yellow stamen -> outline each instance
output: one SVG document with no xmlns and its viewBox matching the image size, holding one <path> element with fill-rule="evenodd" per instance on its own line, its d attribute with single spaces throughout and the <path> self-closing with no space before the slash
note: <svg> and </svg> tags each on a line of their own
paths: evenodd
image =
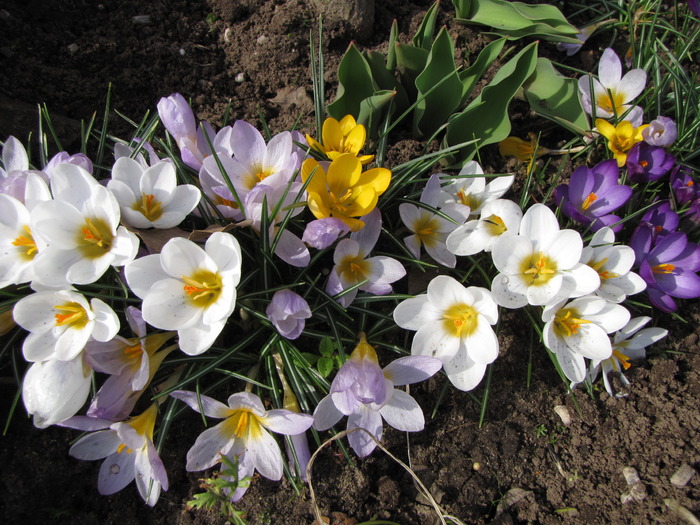
<svg viewBox="0 0 700 525">
<path fill-rule="evenodd" d="M 155 195 L 151 194 L 142 194 L 140 202 L 136 201 L 132 206 L 133 209 L 143 214 L 146 219 L 150 221 L 154 221 L 161 217 L 163 213 L 162 205 L 161 201 L 155 200 Z"/>
<path fill-rule="evenodd" d="M 535 254 L 534 253 L 532 259 L 524 259 L 521 265 L 521 273 L 527 275 L 530 281 L 528 286 L 538 286 L 547 283 L 556 273 L 556 263 L 540 252 L 541 253 Z"/>
<path fill-rule="evenodd" d="M 666 274 L 671 273 L 675 270 L 675 266 L 674 265 L 669 263 L 664 263 L 666 264 L 660 264 L 652 267 L 652 272 L 656 274 L 662 273 Z"/>
<path fill-rule="evenodd" d="M 221 292 L 222 286 L 222 280 L 219 275 L 207 270 L 199 270 L 191 276 L 181 276 L 184 283 L 183 289 L 193 303 L 199 307 L 204 308 L 215 302 L 218 298 Z"/>
<path fill-rule="evenodd" d="M 582 204 L 581 206 L 582 210 L 586 210 L 590 207 L 592 203 L 596 201 L 598 197 L 596 194 L 591 192 L 586 198 Z"/>
<path fill-rule="evenodd" d="M 446 331 L 451 335 L 455 337 L 461 337 L 470 335 L 475 332 L 478 326 L 478 313 L 475 308 L 463 303 L 457 303 L 446 309 L 443 314 L 443 325 Z"/>
<path fill-rule="evenodd" d="M 613 356 L 617 358 L 619 361 L 622 367 L 626 370 L 630 368 L 631 367 L 630 358 L 630 357 L 622 353 L 616 349 L 613 349 Z M 614 362 L 616 361 L 612 360 L 614 364 Z"/>
<path fill-rule="evenodd" d="M 12 243 L 13 246 L 22 247 L 26 247 L 26 251 L 24 252 L 23 257 L 29 260 L 33 259 L 37 252 L 37 247 L 32 235 L 30 228 L 26 225 L 24 225 L 24 230 L 26 231 L 26 235 L 21 235 L 16 238 Z"/>
<path fill-rule="evenodd" d="M 592 322 L 590 321 L 575 317 L 580 314 L 574 310 L 568 309 L 562 309 L 555 315 L 554 328 L 555 332 L 561 337 L 562 336 L 569 337 L 579 332 L 581 324 L 587 324 Z"/>
<path fill-rule="evenodd" d="M 85 226 L 80 229 L 77 241 L 78 246 L 83 255 L 87 258 L 97 258 L 102 256 L 111 249 L 114 236 L 109 226 L 103 219 L 97 218 L 85 218 Z"/>
<path fill-rule="evenodd" d="M 78 328 L 84 327 L 88 321 L 87 311 L 78 302 L 71 302 L 61 305 L 54 305 L 54 308 L 60 312 L 55 314 L 56 326 L 64 326 L 69 325 Z"/>
<path fill-rule="evenodd" d="M 142 354 L 143 350 L 140 343 L 139 344 L 132 346 L 130 346 L 124 349 L 124 354 L 127 359 L 133 359 L 140 356 Z"/>
</svg>

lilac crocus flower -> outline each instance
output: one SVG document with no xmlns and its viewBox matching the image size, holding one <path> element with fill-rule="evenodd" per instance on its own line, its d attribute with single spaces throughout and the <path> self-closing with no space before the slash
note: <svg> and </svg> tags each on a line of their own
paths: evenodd
<svg viewBox="0 0 700 525">
<path fill-rule="evenodd" d="M 659 201 L 644 214 L 639 224 L 633 233 L 630 242 L 630 246 L 635 250 L 635 266 L 641 265 L 641 257 L 652 249 L 660 239 L 677 230 L 680 220 L 680 216 L 672 209 L 669 201 Z"/>
<path fill-rule="evenodd" d="M 598 164 L 592 169 L 582 166 L 578 168 L 572 173 L 569 184 L 563 184 L 557 187 L 554 193 L 556 202 L 561 205 L 563 213 L 576 221 L 590 226 L 591 230 L 596 231 L 606 226 L 611 227 L 616 232 L 621 231 L 622 225 L 611 226 L 619 221 L 620 217 L 611 213 L 626 203 L 632 195 L 632 189 L 627 186 L 618 184 L 619 171 L 615 160 L 611 159 Z"/>
<path fill-rule="evenodd" d="M 358 289 L 376 295 L 384 295 L 392 292 L 392 283 L 404 277 L 406 270 L 398 260 L 385 256 L 369 256 L 377 242 L 381 229 L 381 213 L 376 208 L 369 214 L 362 217 L 366 227 L 351 234 L 349 238 L 341 240 L 334 251 L 334 266 L 331 271 L 325 291 L 332 295 L 338 294 L 364 281 L 359 287 L 339 298 L 338 303 L 347 308 L 356 297 Z"/>
<path fill-rule="evenodd" d="M 677 139 L 677 127 L 674 121 L 670 118 L 663 116 L 659 116 L 650 122 L 649 126 L 642 130 L 642 136 L 645 142 L 653 146 L 668 147 Z"/>
<path fill-rule="evenodd" d="M 306 319 L 310 318 L 312 314 L 308 304 L 301 296 L 290 290 L 284 289 L 276 292 L 266 310 L 266 315 L 280 334 L 287 339 L 293 340 L 299 337 L 304 329 Z"/>
<path fill-rule="evenodd" d="M 700 186 L 697 185 L 691 172 L 688 168 L 677 164 L 672 170 L 670 176 L 670 183 L 677 203 L 682 206 L 694 201 L 700 195 Z"/>
<path fill-rule="evenodd" d="M 634 145 L 627 155 L 626 165 L 631 182 L 640 183 L 650 182 L 658 180 L 668 173 L 673 167 L 676 159 L 662 147 L 649 145 L 647 142 L 642 141 Z"/>
<path fill-rule="evenodd" d="M 106 458 L 101 467 L 98 479 L 98 491 L 104 495 L 113 494 L 121 490 L 134 480 L 141 496 L 149 506 L 154 506 L 159 498 L 160 492 L 168 489 L 168 478 L 163 464 L 153 443 L 153 433 L 157 412 L 157 406 L 155 403 L 143 413 L 125 422 L 114 423 L 110 425 L 108 430 L 102 430 L 85 436 L 76 442 L 68 452 L 71 456 L 84 460 L 95 460 Z"/>
<path fill-rule="evenodd" d="M 303 242 L 308 245 L 319 250 L 325 249 L 335 242 L 339 238 L 351 231 L 350 227 L 343 221 L 334 217 L 325 217 L 327 218 L 318 219 L 308 222 L 302 237 Z"/>
<path fill-rule="evenodd" d="M 696 272 L 700 271 L 700 245 L 688 241 L 687 236 L 684 232 L 674 232 L 660 239 L 650 251 L 642 253 L 637 253 L 637 258 L 641 261 L 639 265 L 639 274 L 647 283 L 647 292 L 652 303 L 661 310 L 668 312 L 673 312 L 677 310 L 677 306 L 673 298 L 693 298 L 700 297 L 700 277 Z"/>
<path fill-rule="evenodd" d="M 440 370 L 442 363 L 439 359 L 426 356 L 410 356 L 397 359 L 383 369 L 379 366 L 376 352 L 372 346 L 367 343 L 364 333 L 360 333 L 360 341 L 348 360 L 339 370 L 331 385 L 330 393 L 320 401 L 314 413 L 314 429 L 325 430 L 336 424 L 345 415 L 349 416 L 347 425 L 347 429 L 363 428 L 373 435 L 377 440 L 381 440 L 383 428 L 382 418 L 391 426 L 402 431 L 421 431 L 424 427 L 424 416 L 417 402 L 407 393 L 393 387 L 415 383 L 428 379 Z M 366 433 L 357 431 L 348 435 L 349 444 L 360 458 L 365 457 L 371 453 L 377 445 Z"/>
</svg>

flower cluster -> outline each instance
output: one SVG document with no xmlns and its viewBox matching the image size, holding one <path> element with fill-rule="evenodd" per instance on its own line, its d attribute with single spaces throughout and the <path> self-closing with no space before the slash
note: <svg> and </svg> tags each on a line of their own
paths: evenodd
<svg viewBox="0 0 700 525">
<path fill-rule="evenodd" d="M 165 140 L 154 131 L 113 146 L 114 162 L 61 153 L 36 170 L 21 143 L 11 136 L 3 145 L 0 179 L 0 285 L 14 324 L 26 332 L 20 352 L 27 364 L 21 389 L 24 406 L 38 428 L 56 424 L 88 432 L 71 447 L 70 455 L 83 460 L 104 459 L 97 482 L 101 494 L 113 494 L 134 480 L 145 503 L 154 505 L 169 481 L 158 452 L 168 427 L 158 423 L 180 403 L 219 423 L 203 431 L 187 453 L 187 471 L 201 471 L 221 463 L 234 502 L 243 496 L 254 473 L 278 481 L 286 470 L 283 452 L 272 433 L 285 435 L 288 469 L 304 478 L 309 453 L 306 430 L 326 431 L 347 416 L 350 444 L 359 458 L 371 454 L 386 424 L 400 431 L 420 432 L 426 424 L 422 409 L 403 386 L 425 381 L 443 370 L 446 383 L 464 392 L 477 388 L 500 353 L 498 329 L 505 310 L 524 310 L 563 377 L 572 383 L 592 383 L 602 374 L 604 388 L 615 397 L 608 375 L 624 371 L 667 331 L 649 325 L 651 317 L 631 314 L 639 307 L 627 299 L 645 291 L 652 307 L 676 313 L 678 300 L 700 297 L 700 249 L 692 233 L 700 221 L 697 175 L 672 147 L 680 132 L 675 122 L 662 114 L 645 125 L 643 106 L 633 104 L 646 88 L 646 72 L 636 68 L 624 74 L 615 51 L 606 49 L 596 76 L 584 75 L 578 81 L 582 108 L 593 120 L 580 148 L 539 152 L 565 154 L 596 147 L 606 157 L 590 167 L 579 159 L 569 178 L 531 205 L 527 193 L 516 199 L 507 195 L 524 184 L 515 174 L 486 173 L 473 159 L 451 172 L 447 150 L 389 169 L 367 143 L 367 130 L 358 115 L 326 119 L 318 138 L 287 130 L 268 138 L 242 119 L 219 129 L 198 120 L 182 95 L 174 94 L 157 103 L 159 118 L 173 140 Z M 508 138 L 500 151 L 535 164 L 535 135 L 530 143 Z"/>
</svg>

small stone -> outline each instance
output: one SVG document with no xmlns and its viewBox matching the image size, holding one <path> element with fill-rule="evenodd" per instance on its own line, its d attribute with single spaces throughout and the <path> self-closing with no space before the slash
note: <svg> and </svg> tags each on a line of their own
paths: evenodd
<svg viewBox="0 0 700 525">
<path fill-rule="evenodd" d="M 260 35 L 257 39 L 257 44 L 261 45 L 267 42 L 268 38 L 266 35 Z"/>
<path fill-rule="evenodd" d="M 624 467 L 622 472 L 628 485 L 631 486 L 641 481 L 636 470 L 632 467 Z"/>
<path fill-rule="evenodd" d="M 554 407 L 554 411 L 560 418 L 564 426 L 570 426 L 571 422 L 571 416 L 566 406 L 562 405 L 558 405 Z"/>
<path fill-rule="evenodd" d="M 236 74 L 234 78 L 235 82 L 239 83 L 243 83 L 245 80 L 245 73 L 241 72 L 237 74 Z"/>
<path fill-rule="evenodd" d="M 182 56 L 185 56 L 186 52 L 184 48 L 180 48 L 179 50 L 179 54 Z"/>
<path fill-rule="evenodd" d="M 150 15 L 136 15 L 132 17 L 132 21 L 134 24 L 141 25 L 150 25 L 152 21 Z"/>
<path fill-rule="evenodd" d="M 678 469 L 670 478 L 671 483 L 678 488 L 682 488 L 685 487 L 696 473 L 696 472 L 691 466 L 684 462 Z"/>
<path fill-rule="evenodd" d="M 224 32 L 224 42 L 229 43 L 231 42 L 231 39 L 232 31 L 230 27 L 227 27 Z"/>
<path fill-rule="evenodd" d="M 633 501 L 641 502 L 646 498 L 647 494 L 645 485 L 641 481 L 636 470 L 632 467 L 623 467 L 623 475 L 630 489 L 629 493 L 621 495 L 621 502 L 624 504 Z"/>
<path fill-rule="evenodd" d="M 482 467 L 481 463 L 477 462 L 474 462 L 472 467 L 474 471 L 479 471 Z"/>
<path fill-rule="evenodd" d="M 79 47 L 76 43 L 72 43 L 67 46 L 68 52 L 71 54 L 75 54 L 79 49 Z"/>
<path fill-rule="evenodd" d="M 12 18 L 10 14 L 7 10 L 3 9 L 0 9 L 0 20 L 9 20 Z"/>
</svg>

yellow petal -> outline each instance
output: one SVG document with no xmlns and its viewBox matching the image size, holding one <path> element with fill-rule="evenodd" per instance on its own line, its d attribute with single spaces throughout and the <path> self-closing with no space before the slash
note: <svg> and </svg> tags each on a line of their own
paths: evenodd
<svg viewBox="0 0 700 525">
<path fill-rule="evenodd" d="M 361 163 L 353 154 L 343 154 L 333 160 L 329 167 L 326 179 L 327 181 L 328 190 L 333 193 L 339 198 L 349 189 L 356 185 L 360 179 L 361 171 Z"/>
<path fill-rule="evenodd" d="M 342 118 L 339 124 L 343 136 L 348 136 L 357 125 L 355 118 L 349 114 Z"/>
<path fill-rule="evenodd" d="M 329 118 L 324 121 L 322 132 L 322 139 L 325 151 L 327 152 L 332 151 L 340 151 L 343 138 L 343 135 L 341 127 L 337 120 L 333 118 Z"/>
<path fill-rule="evenodd" d="M 600 134 L 609 140 L 612 140 L 612 138 L 616 133 L 615 127 L 607 121 L 603 119 L 596 119 L 595 124 L 596 128 Z"/>
</svg>

